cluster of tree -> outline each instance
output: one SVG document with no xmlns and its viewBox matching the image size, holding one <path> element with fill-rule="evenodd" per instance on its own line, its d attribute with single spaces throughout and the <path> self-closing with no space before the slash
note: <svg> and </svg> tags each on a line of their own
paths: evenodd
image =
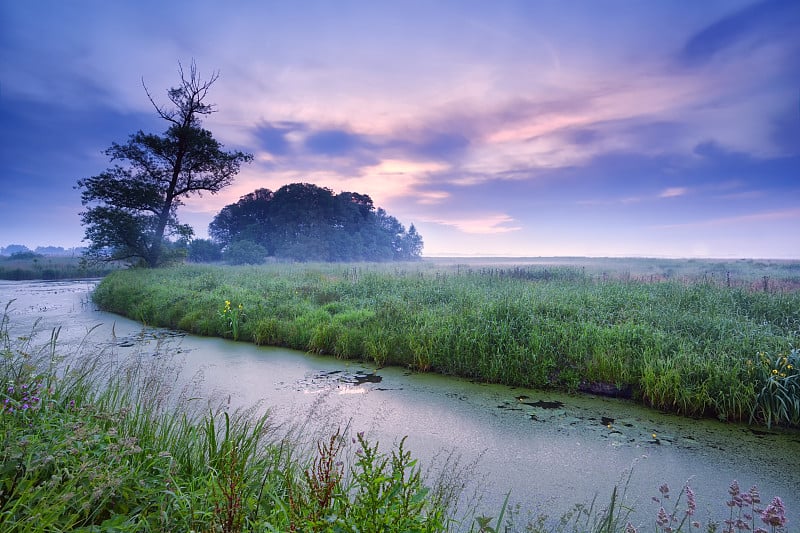
<svg viewBox="0 0 800 533">
<path fill-rule="evenodd" d="M 193 229 L 177 220 L 177 209 L 187 197 L 205 192 L 216 193 L 231 184 L 241 165 L 252 160 L 252 155 L 238 151 L 226 151 L 201 124 L 201 117 L 215 111 L 214 106 L 205 102 L 209 90 L 218 76 L 202 81 L 193 62 L 188 75 L 180 68 L 180 85 L 167 91 L 171 106 L 158 106 L 145 87 L 145 91 L 158 116 L 166 122 L 167 130 L 161 135 L 137 132 L 124 144 L 113 143 L 106 153 L 113 165 L 98 175 L 77 181 L 85 211 L 81 213 L 86 239 L 90 244 L 85 255 L 94 260 L 120 261 L 154 267 L 189 258 L 195 261 L 215 261 L 221 258 L 234 263 L 258 263 L 269 257 L 302 261 L 405 261 L 419 259 L 423 240 L 412 224 L 407 231 L 398 220 L 375 206 L 369 196 L 348 192 L 334 195 L 331 190 L 306 183 L 293 183 L 274 191 L 260 189 L 225 207 L 209 226 L 214 242 L 202 239 L 192 240 Z"/>
<path fill-rule="evenodd" d="M 209 233 L 216 243 L 223 247 L 227 256 L 231 253 L 256 257 L 260 253 L 265 257 L 299 261 L 407 261 L 420 259 L 423 241 L 413 224 L 407 230 L 398 220 L 380 208 L 376 208 L 368 195 L 351 192 L 334 193 L 329 189 L 306 183 L 293 183 L 282 187 L 274 192 L 268 189 L 259 189 L 240 198 L 238 202 L 225 206 L 209 225 Z"/>
<path fill-rule="evenodd" d="M 0 256 L 14 256 L 20 254 L 32 254 L 40 256 L 45 256 L 66 257 L 80 255 L 86 250 L 82 247 L 66 248 L 58 246 L 39 246 L 32 250 L 25 245 L 17 244 L 11 244 L 5 247 L 0 247 Z"/>
<path fill-rule="evenodd" d="M 16 254 L 23 253 L 32 252 L 27 246 L 19 244 L 11 244 L 5 247 L 0 247 L 0 255 L 9 256 Z"/>
</svg>

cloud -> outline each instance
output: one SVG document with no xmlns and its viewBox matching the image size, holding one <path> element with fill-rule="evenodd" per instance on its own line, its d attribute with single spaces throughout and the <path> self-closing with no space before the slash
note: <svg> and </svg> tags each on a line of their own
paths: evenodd
<svg viewBox="0 0 800 533">
<path fill-rule="evenodd" d="M 364 138 L 359 135 L 340 129 L 327 129 L 312 133 L 306 138 L 303 144 L 305 149 L 313 155 L 332 156 L 346 156 L 365 148 L 368 149 L 373 147 Z"/>
<path fill-rule="evenodd" d="M 671 187 L 666 189 L 665 189 L 659 194 L 659 198 L 673 198 L 683 196 L 688 193 L 688 189 L 685 187 Z"/>
<path fill-rule="evenodd" d="M 414 142 L 415 141 L 400 143 L 410 155 L 419 156 L 429 159 L 440 160 L 449 160 L 463 153 L 470 146 L 471 142 L 467 137 L 459 133 L 451 132 L 442 132 L 423 135 L 420 141 Z"/>
<path fill-rule="evenodd" d="M 257 140 L 260 147 L 271 155 L 282 156 L 288 155 L 291 151 L 292 147 L 288 136 L 291 132 L 303 128 L 299 123 L 284 122 L 275 124 L 269 123 L 264 123 L 253 128 L 253 135 Z"/>
<path fill-rule="evenodd" d="M 424 221 L 453 227 L 465 233 L 474 234 L 495 234 L 512 232 L 524 229 L 519 225 L 513 225 L 517 221 L 512 217 L 505 214 L 495 214 L 493 215 L 481 215 L 474 217 L 462 219 L 429 219 Z"/>
<path fill-rule="evenodd" d="M 693 222 L 652 226 L 657 229 L 694 228 L 747 224 L 762 222 L 771 222 L 783 220 L 792 220 L 796 219 L 800 220 L 800 208 L 791 208 L 787 209 L 761 212 L 728 217 L 721 217 Z"/>
<path fill-rule="evenodd" d="M 686 42 L 677 56 L 681 63 L 688 66 L 697 66 L 705 64 L 730 49 L 740 46 L 759 47 L 772 40 L 779 39 L 787 35 L 786 32 L 796 32 L 796 27 L 800 20 L 800 8 L 795 0 L 765 0 L 748 6 L 721 18 L 692 35 Z"/>
<path fill-rule="evenodd" d="M 441 203 L 450 197 L 451 193 L 443 191 L 418 191 L 416 194 L 417 202 L 418 204 L 427 205 L 433 205 Z"/>
<path fill-rule="evenodd" d="M 569 143 L 581 146 L 584 145 L 592 145 L 603 139 L 599 129 L 592 127 L 575 127 L 564 132 L 564 140 Z"/>
</svg>

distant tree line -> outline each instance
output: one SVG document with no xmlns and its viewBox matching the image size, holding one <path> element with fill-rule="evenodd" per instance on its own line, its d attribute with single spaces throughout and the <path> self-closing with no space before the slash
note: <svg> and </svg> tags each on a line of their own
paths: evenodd
<svg viewBox="0 0 800 533">
<path fill-rule="evenodd" d="M 82 254 L 86 249 L 82 247 L 66 248 L 58 246 L 41 246 L 37 247 L 33 250 L 24 245 L 18 244 L 10 244 L 5 247 L 0 247 L 0 256 L 16 256 L 20 258 L 20 254 L 30 254 L 40 256 L 55 256 L 59 257 L 78 256 Z"/>
<path fill-rule="evenodd" d="M 307 183 L 292 183 L 274 191 L 262 188 L 240 198 L 238 202 L 225 206 L 215 217 L 209 226 L 209 233 L 215 243 L 224 249 L 226 257 L 232 262 L 259 262 L 257 257 L 299 261 L 412 261 L 420 258 L 424 241 L 412 223 L 407 231 L 398 220 L 381 208 L 376 208 L 368 195 L 351 192 L 334 193 L 330 189 Z"/>
</svg>

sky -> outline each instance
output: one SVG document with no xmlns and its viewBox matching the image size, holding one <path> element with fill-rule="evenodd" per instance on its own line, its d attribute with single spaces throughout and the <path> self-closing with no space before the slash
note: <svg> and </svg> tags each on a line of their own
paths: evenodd
<svg viewBox="0 0 800 533">
<path fill-rule="evenodd" d="M 139 130 L 161 134 L 166 128 L 145 94 L 144 84 L 159 104 L 167 103 L 167 90 L 179 83 L 179 66 L 195 62 L 202 78 L 220 73 L 207 98 L 218 109 L 202 123 L 226 148 L 252 152 L 255 161 L 243 167 L 234 184 L 218 194 L 190 198 L 177 214 L 202 239 L 218 210 L 260 187 L 275 190 L 294 181 L 365 194 L 406 226 L 413 223 L 425 240 L 424 256 L 619 256 L 799 259 L 800 247 L 800 2 L 789 0 L 550 1 L 546 0 L 306 1 L 104 1 L 10 0 L 0 2 L 0 246 L 85 246 L 77 180 L 99 174 L 110 165 L 104 150 Z"/>
</svg>

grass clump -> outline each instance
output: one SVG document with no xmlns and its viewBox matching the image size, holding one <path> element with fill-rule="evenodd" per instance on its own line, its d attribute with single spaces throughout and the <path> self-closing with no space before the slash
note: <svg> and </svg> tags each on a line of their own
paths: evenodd
<svg viewBox="0 0 800 533">
<path fill-rule="evenodd" d="M 764 352 L 760 352 L 756 361 L 751 364 L 752 371 L 757 377 L 757 382 L 760 386 L 757 390 L 755 405 L 751 417 L 764 421 L 769 428 L 774 423 L 780 424 L 788 422 L 789 425 L 800 426 L 800 349 L 793 349 L 785 353 L 779 353 L 776 357 L 770 358 Z"/>
</svg>

